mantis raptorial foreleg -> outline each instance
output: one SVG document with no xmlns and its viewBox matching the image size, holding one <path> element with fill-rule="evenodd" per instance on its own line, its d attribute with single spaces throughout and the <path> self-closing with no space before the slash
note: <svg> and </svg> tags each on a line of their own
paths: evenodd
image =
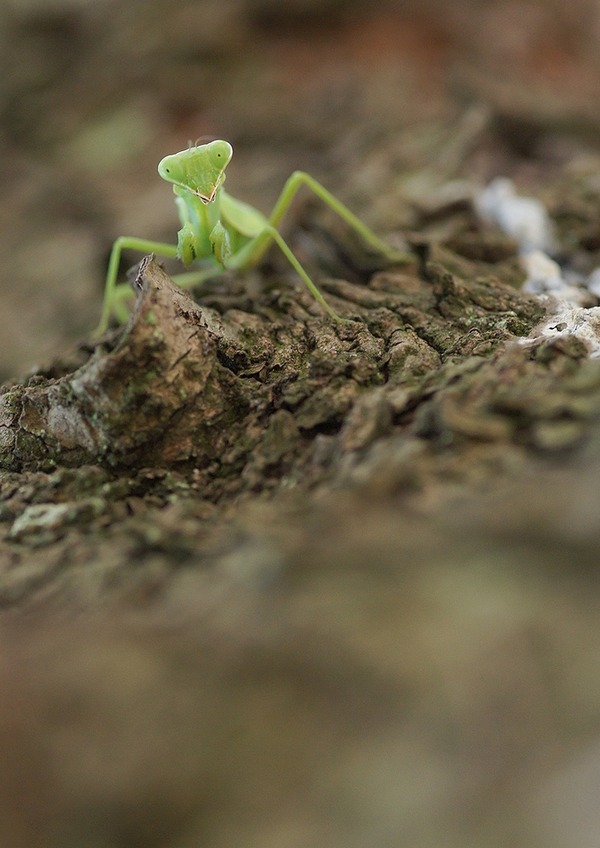
<svg viewBox="0 0 600 848">
<path fill-rule="evenodd" d="M 101 319 L 96 331 L 99 335 L 107 329 L 112 311 L 123 320 L 128 290 L 116 284 L 121 254 L 124 249 L 132 249 L 165 257 L 175 257 L 187 264 L 200 260 L 208 260 L 212 267 L 186 273 L 173 278 L 181 285 L 192 286 L 216 274 L 220 268 L 243 269 L 260 261 L 271 243 L 276 243 L 316 300 L 335 320 L 344 320 L 331 308 L 279 232 L 280 223 L 300 187 L 305 185 L 357 233 L 365 243 L 394 262 L 405 262 L 411 257 L 390 247 L 315 179 L 305 172 L 297 171 L 288 179 L 269 217 L 248 204 L 234 198 L 223 190 L 225 171 L 233 152 L 231 145 L 224 140 L 216 140 L 163 158 L 158 167 L 160 176 L 173 185 L 181 224 L 177 245 L 131 237 L 120 237 L 114 244 L 109 261 Z"/>
</svg>

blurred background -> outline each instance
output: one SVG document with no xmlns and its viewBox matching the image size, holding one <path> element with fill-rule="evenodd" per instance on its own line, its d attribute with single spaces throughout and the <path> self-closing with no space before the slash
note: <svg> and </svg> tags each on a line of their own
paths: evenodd
<svg viewBox="0 0 600 848">
<path fill-rule="evenodd" d="M 267 211 L 294 167 L 312 171 L 384 234 L 400 233 L 411 226 L 413 206 L 424 185 L 413 177 L 444 162 L 439 181 L 460 177 L 483 181 L 501 171 L 531 176 L 544 158 L 556 164 L 570 159 L 573 132 L 579 145 L 596 151 L 600 86 L 600 8 L 595 0 L 396 0 L 374 4 L 361 0 L 102 0 L 3 0 L 0 12 L 0 261 L 0 376 L 22 375 L 91 331 L 97 321 L 107 257 L 114 237 L 125 234 L 173 241 L 178 225 L 171 191 L 156 175 L 157 160 L 203 136 L 226 137 L 237 151 L 228 173 L 228 190 Z M 469 149 L 469 137 L 490 123 L 494 121 L 495 145 Z M 551 151 L 545 128 L 557 127 Z"/>
</svg>

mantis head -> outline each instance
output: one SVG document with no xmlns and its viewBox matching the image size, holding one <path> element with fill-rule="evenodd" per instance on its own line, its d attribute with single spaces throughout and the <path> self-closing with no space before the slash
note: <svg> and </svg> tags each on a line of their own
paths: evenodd
<svg viewBox="0 0 600 848">
<path fill-rule="evenodd" d="M 165 180 L 177 187 L 187 189 L 206 203 L 212 202 L 225 177 L 225 170 L 233 155 L 233 150 L 229 142 L 222 140 L 216 140 L 209 143 L 195 146 L 181 152 L 164 157 L 159 163 L 158 168 L 159 175 Z"/>
</svg>

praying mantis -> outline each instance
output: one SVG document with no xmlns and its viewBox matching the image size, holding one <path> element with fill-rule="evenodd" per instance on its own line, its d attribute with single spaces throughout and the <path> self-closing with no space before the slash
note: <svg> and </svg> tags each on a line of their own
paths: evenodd
<svg viewBox="0 0 600 848">
<path fill-rule="evenodd" d="M 226 169 L 233 155 L 233 148 L 228 141 L 219 139 L 203 144 L 196 144 L 181 152 L 166 156 L 158 164 L 158 174 L 166 181 L 172 184 L 181 224 L 176 245 L 123 235 L 114 242 L 108 265 L 101 316 L 95 335 L 100 337 L 106 330 L 113 315 L 123 321 L 128 311 L 123 300 L 132 292 L 127 284 L 116 285 L 122 251 L 128 249 L 179 260 L 187 267 L 199 260 L 205 260 L 204 267 L 173 277 L 180 286 L 193 286 L 225 269 L 245 269 L 259 263 L 272 243 L 277 245 L 318 303 L 335 321 L 346 321 L 332 309 L 279 232 L 279 225 L 299 189 L 306 186 L 352 228 L 366 244 L 393 262 L 407 262 L 409 257 L 389 246 L 322 185 L 306 172 L 296 171 L 288 178 L 270 215 L 266 216 L 256 208 L 228 194 L 223 188 Z"/>
</svg>

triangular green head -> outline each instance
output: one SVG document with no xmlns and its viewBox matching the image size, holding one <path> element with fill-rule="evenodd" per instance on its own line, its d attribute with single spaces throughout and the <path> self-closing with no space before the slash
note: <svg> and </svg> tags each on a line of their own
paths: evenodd
<svg viewBox="0 0 600 848">
<path fill-rule="evenodd" d="M 165 180 L 176 186 L 189 190 L 203 202 L 208 203 L 212 202 L 225 177 L 225 170 L 233 155 L 233 148 L 229 142 L 222 140 L 216 140 L 206 144 L 197 145 L 178 153 L 166 156 L 159 162 L 158 169 L 159 175 Z"/>
</svg>

